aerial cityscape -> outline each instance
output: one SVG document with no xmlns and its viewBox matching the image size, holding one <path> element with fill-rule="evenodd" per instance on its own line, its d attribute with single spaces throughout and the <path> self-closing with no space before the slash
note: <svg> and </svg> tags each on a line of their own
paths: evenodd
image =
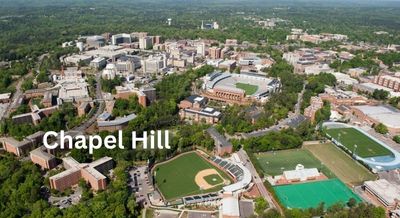
<svg viewBox="0 0 400 218">
<path fill-rule="evenodd" d="M 0 218 L 36 217 L 45 218 L 78 217 L 207 218 L 302 218 L 315 217 L 400 218 L 400 0 L 371 1 L 367 0 L 214 0 L 84 0 L 1 0 L 0 13 Z"/>
</svg>

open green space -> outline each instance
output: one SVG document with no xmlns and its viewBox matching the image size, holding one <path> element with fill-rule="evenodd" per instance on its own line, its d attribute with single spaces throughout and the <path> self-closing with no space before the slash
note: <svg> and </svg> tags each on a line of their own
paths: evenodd
<svg viewBox="0 0 400 218">
<path fill-rule="evenodd" d="M 285 171 L 290 170 L 294 170 L 297 164 L 301 164 L 305 166 L 305 168 L 316 168 L 324 174 L 329 178 L 335 178 L 336 176 L 324 165 L 316 158 L 314 157 L 312 153 L 307 150 L 303 149 L 293 149 L 291 150 L 286 150 L 264 153 L 260 153 L 255 155 L 258 162 L 265 174 L 272 176 L 281 175 Z"/>
<path fill-rule="evenodd" d="M 253 85 L 249 84 L 241 83 L 237 83 L 235 84 L 236 88 L 238 88 L 244 90 L 246 95 L 251 95 L 255 93 L 258 89 L 258 86 Z"/>
<path fill-rule="evenodd" d="M 327 180 L 321 181 L 287 185 L 277 186 L 273 187 L 281 203 L 288 208 L 298 208 L 302 209 L 313 208 L 317 207 L 319 204 L 323 202 L 325 207 L 326 208 L 336 203 L 340 202 L 345 204 L 350 200 L 348 199 L 354 198 L 357 202 L 361 202 L 361 199 L 355 194 L 342 182 L 338 179 L 331 179 Z"/>
<path fill-rule="evenodd" d="M 375 180 L 377 177 L 366 168 L 354 160 L 342 150 L 331 143 L 326 144 L 321 144 L 305 145 L 304 147 L 312 153 L 316 157 L 336 175 L 339 179 L 345 183 L 353 185 L 359 185 L 368 180 Z"/>
<path fill-rule="evenodd" d="M 227 174 L 226 174 L 217 168 L 194 152 L 190 152 L 182 155 L 174 159 L 161 164 L 156 167 L 154 171 L 155 179 L 157 186 L 165 198 L 166 200 L 170 201 L 181 197 L 203 193 L 203 194 L 220 190 L 222 188 L 223 184 L 217 186 L 211 189 L 203 190 L 196 184 L 194 178 L 198 172 L 207 169 L 216 169 L 222 177 L 229 180 L 230 179 Z M 223 180 L 217 174 L 209 180 L 213 180 L 213 178 L 219 177 L 220 181 Z"/>
<path fill-rule="evenodd" d="M 344 146 L 352 152 L 355 152 L 356 155 L 364 158 L 382 156 L 393 155 L 392 152 L 387 149 L 372 139 L 368 136 L 358 130 L 354 128 L 332 128 L 325 131 L 332 137 L 338 141 Z"/>
</svg>

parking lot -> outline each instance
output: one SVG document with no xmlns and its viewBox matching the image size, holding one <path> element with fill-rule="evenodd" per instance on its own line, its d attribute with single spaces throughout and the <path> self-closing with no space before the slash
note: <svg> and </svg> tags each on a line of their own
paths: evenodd
<svg viewBox="0 0 400 218">
<path fill-rule="evenodd" d="M 149 200 L 148 199 L 147 194 L 153 192 L 154 190 L 152 185 L 150 182 L 147 171 L 147 166 L 139 166 L 141 167 L 136 167 L 131 169 L 129 172 L 131 179 L 130 183 L 130 187 L 131 187 L 136 196 L 136 201 L 139 203 L 144 205 L 144 206 L 149 204 Z"/>
</svg>

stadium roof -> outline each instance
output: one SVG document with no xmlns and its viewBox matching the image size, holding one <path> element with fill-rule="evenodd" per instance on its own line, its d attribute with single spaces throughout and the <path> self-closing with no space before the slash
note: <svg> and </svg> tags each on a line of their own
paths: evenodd
<svg viewBox="0 0 400 218">
<path fill-rule="evenodd" d="M 223 187 L 223 190 L 226 192 L 234 192 L 242 189 L 246 187 L 251 183 L 252 177 L 251 173 L 250 172 L 243 164 L 239 163 L 235 164 L 243 171 L 243 175 L 242 180 L 240 180 L 235 183 L 234 184 Z"/>
</svg>

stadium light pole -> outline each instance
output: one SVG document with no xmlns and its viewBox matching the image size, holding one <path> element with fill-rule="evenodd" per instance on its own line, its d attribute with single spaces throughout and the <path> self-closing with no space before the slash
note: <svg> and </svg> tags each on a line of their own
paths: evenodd
<svg viewBox="0 0 400 218">
<path fill-rule="evenodd" d="M 356 155 L 356 153 L 355 153 L 357 148 L 357 144 L 354 144 L 353 156 L 354 155 Z"/>
</svg>

